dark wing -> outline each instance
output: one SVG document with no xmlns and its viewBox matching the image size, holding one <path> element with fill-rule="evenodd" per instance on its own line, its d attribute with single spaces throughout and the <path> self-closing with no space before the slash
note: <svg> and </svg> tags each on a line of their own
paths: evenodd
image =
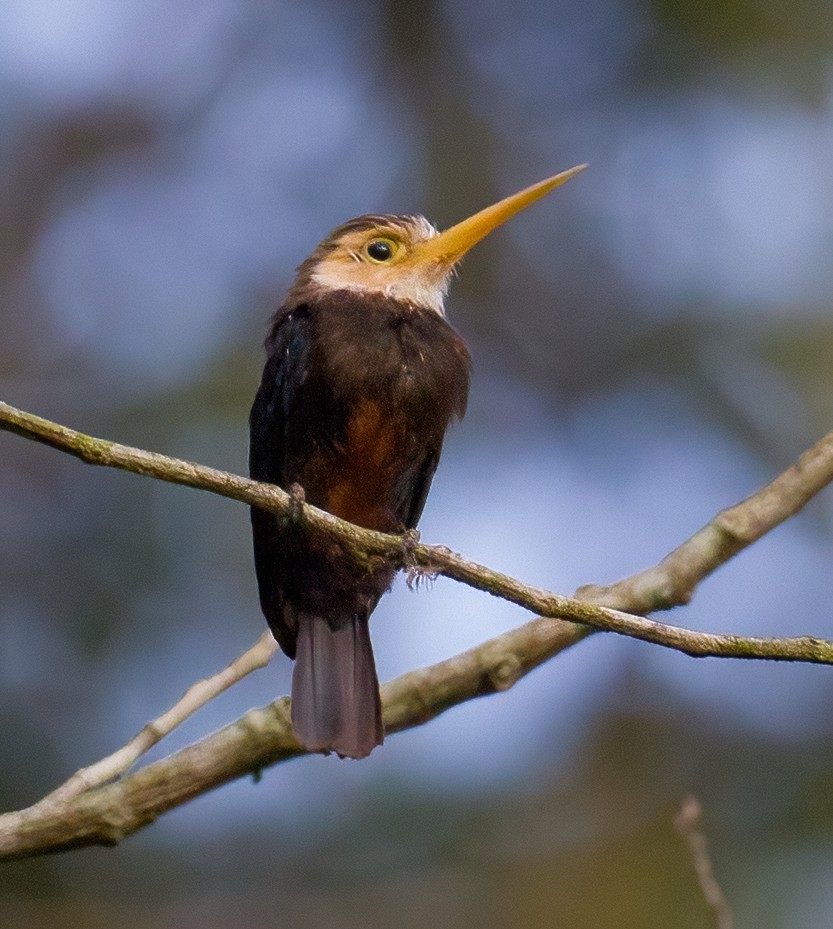
<svg viewBox="0 0 833 929">
<path fill-rule="evenodd" d="M 308 366 L 312 338 L 309 317 L 303 306 L 281 317 L 271 334 L 268 345 L 269 354 L 264 369 L 261 384 L 257 392 L 250 415 L 250 441 L 249 462 L 250 476 L 256 480 L 284 485 L 286 464 L 286 440 L 287 420 Z"/>
<path fill-rule="evenodd" d="M 279 318 L 268 342 L 269 355 L 250 415 L 249 472 L 253 479 L 287 488 L 287 421 L 310 357 L 311 333 L 308 313 L 301 307 Z M 255 566 L 261 605 L 268 622 L 280 645 L 289 656 L 294 657 L 296 630 L 285 615 L 283 580 L 285 538 L 274 515 L 254 507 L 251 512 Z"/>
<path fill-rule="evenodd" d="M 401 475 L 397 496 L 396 516 L 405 528 L 411 529 L 415 528 L 422 514 L 436 469 L 440 458 L 440 449 L 431 450 L 413 470 L 408 470 Z"/>
<path fill-rule="evenodd" d="M 409 444 L 405 459 L 408 463 L 400 475 L 395 490 L 395 514 L 405 528 L 415 528 L 421 516 L 440 458 L 446 431 L 451 421 L 462 418 L 466 409 L 470 378 L 470 357 L 464 342 L 444 318 L 430 311 L 409 315 L 409 338 L 403 338 L 401 347 L 407 363 L 416 371 L 425 368 L 424 347 L 431 346 L 430 369 L 422 383 L 423 392 L 418 403 L 411 407 L 412 427 L 409 431 L 416 439 L 416 444 Z"/>
</svg>

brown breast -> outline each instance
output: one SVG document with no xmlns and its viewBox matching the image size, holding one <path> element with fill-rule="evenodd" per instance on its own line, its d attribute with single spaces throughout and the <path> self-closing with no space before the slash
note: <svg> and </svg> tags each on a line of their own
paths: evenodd
<svg viewBox="0 0 833 929">
<path fill-rule="evenodd" d="M 327 492 L 324 508 L 335 515 L 364 527 L 389 532 L 401 529 L 391 510 L 391 485 L 396 472 L 399 431 L 377 402 L 365 399 L 357 404 L 348 423 L 342 453 L 339 457 L 339 472 L 331 476 L 331 483 Z"/>
</svg>

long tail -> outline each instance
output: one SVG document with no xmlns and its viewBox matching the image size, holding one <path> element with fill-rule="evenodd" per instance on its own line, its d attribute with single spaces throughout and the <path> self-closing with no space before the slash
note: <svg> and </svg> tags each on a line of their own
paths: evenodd
<svg viewBox="0 0 833 929">
<path fill-rule="evenodd" d="M 296 659 L 292 682 L 292 726 L 299 740 L 310 751 L 336 751 L 341 757 L 364 758 L 384 739 L 378 680 L 369 633 L 368 618 L 360 615 L 344 618 L 333 628 L 324 618 L 299 613 Z"/>
</svg>

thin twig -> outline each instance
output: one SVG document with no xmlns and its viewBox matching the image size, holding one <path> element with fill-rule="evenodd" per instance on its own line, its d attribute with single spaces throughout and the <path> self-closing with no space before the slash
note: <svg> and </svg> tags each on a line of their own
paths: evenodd
<svg viewBox="0 0 833 929">
<path fill-rule="evenodd" d="M 193 684 L 178 702 L 157 718 L 147 724 L 124 746 L 112 754 L 87 767 L 80 769 L 58 788 L 38 802 L 39 807 L 59 806 L 76 795 L 109 782 L 124 774 L 137 760 L 200 708 L 251 673 L 267 665 L 278 647 L 270 632 L 265 632 L 254 645 L 217 674 Z"/>
<path fill-rule="evenodd" d="M 733 929 L 733 920 L 731 908 L 715 876 L 706 837 L 702 827 L 702 806 L 697 798 L 690 795 L 684 799 L 679 810 L 674 817 L 674 826 L 685 844 L 693 865 L 703 897 L 714 916 L 716 929 Z"/>
</svg>

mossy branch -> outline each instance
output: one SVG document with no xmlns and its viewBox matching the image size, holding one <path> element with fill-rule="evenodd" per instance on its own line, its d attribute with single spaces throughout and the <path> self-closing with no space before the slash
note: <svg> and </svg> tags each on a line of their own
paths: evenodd
<svg viewBox="0 0 833 929">
<path fill-rule="evenodd" d="M 608 587 L 584 586 L 573 599 L 536 588 L 466 559 L 444 547 L 425 545 L 411 538 L 378 533 L 349 524 L 306 504 L 301 514 L 311 531 L 328 534 L 358 558 L 381 557 L 398 567 L 446 576 L 500 597 L 538 614 L 537 619 L 437 665 L 408 673 L 382 687 L 386 730 L 391 733 L 423 723 L 459 702 L 507 688 L 533 668 L 596 630 L 616 632 L 697 656 L 782 660 L 833 664 L 833 642 L 807 636 L 795 638 L 759 638 L 699 632 L 665 624 L 638 614 L 688 603 L 702 578 L 796 512 L 833 479 L 833 432 L 803 454 L 796 464 L 749 498 L 722 512 L 654 567 Z M 223 783 L 301 753 L 289 724 L 286 697 L 265 708 L 251 711 L 219 732 L 115 782 L 58 791 L 28 809 L 0 816 L 0 859 L 26 856 L 87 844 L 113 844 L 175 806 Z M 282 489 L 215 469 L 93 437 L 0 403 L 0 428 L 49 445 L 91 464 L 117 468 L 221 495 L 295 519 L 298 505 Z"/>
</svg>

